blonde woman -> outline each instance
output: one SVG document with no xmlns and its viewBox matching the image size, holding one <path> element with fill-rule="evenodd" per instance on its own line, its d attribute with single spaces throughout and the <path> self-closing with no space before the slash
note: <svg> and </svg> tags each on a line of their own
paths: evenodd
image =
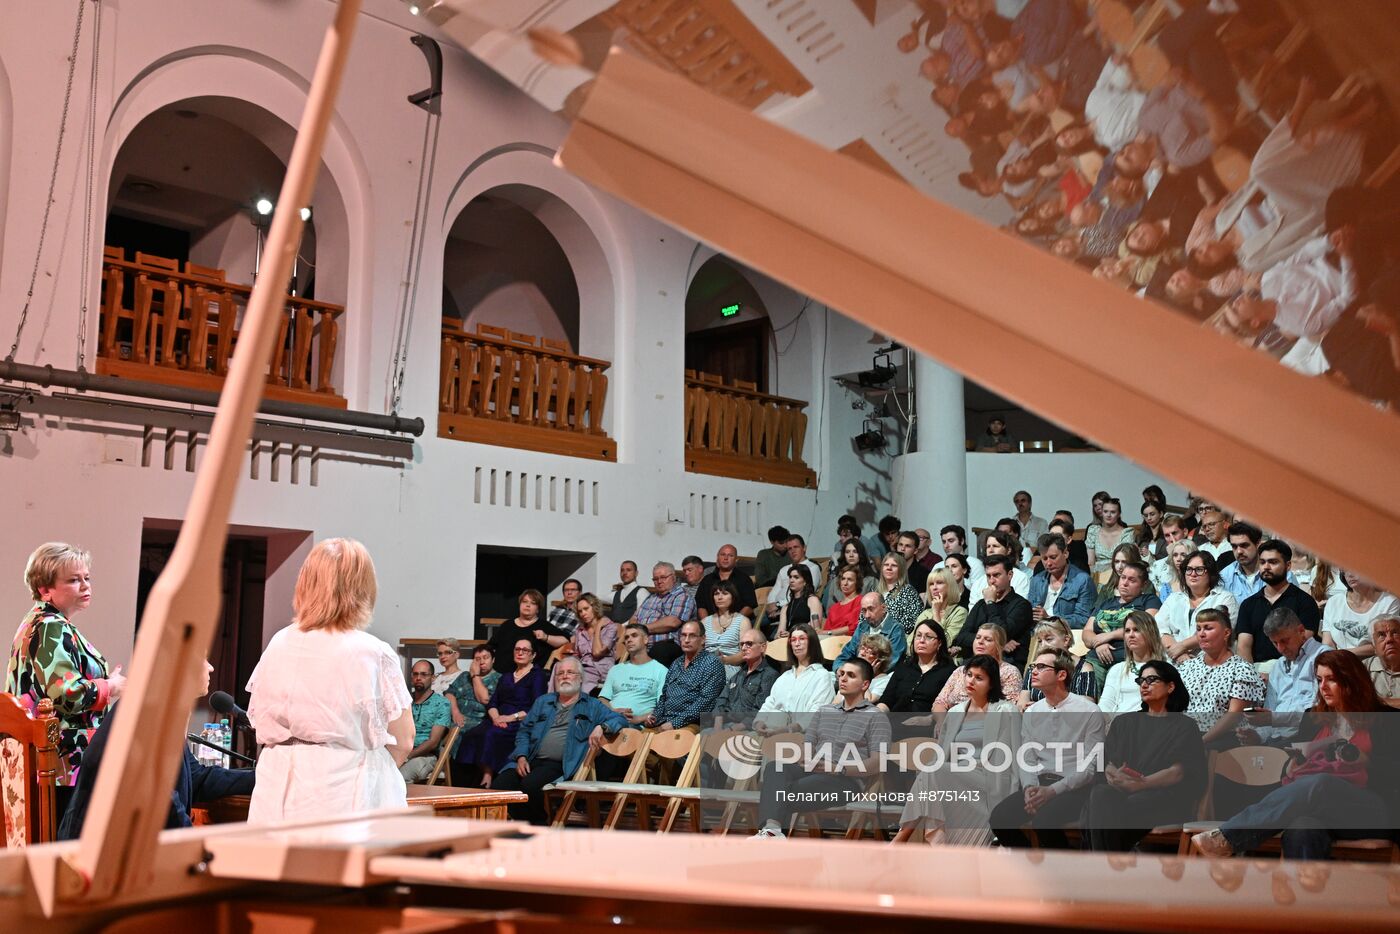
<svg viewBox="0 0 1400 934">
<path fill-rule="evenodd" d="M 248 817 L 250 823 L 293 820 L 406 805 L 406 786 L 398 769 L 414 746 L 415 731 L 409 696 L 395 651 L 367 632 L 378 593 L 374 564 L 362 543 L 337 537 L 316 544 L 300 570 L 293 598 L 294 621 L 274 635 L 248 682 L 250 721 L 263 747 Z"/>
<path fill-rule="evenodd" d="M 899 554 L 892 552 L 881 558 L 877 583 L 875 591 L 883 598 L 888 614 L 898 622 L 907 638 L 912 635 L 916 620 L 923 607 L 920 597 L 916 590 L 907 583 L 907 563 Z"/>
<path fill-rule="evenodd" d="M 944 566 L 932 570 L 928 576 L 926 598 L 928 607 L 916 618 L 916 624 L 928 621 L 938 623 L 945 633 L 949 650 L 954 652 L 953 643 L 968 617 L 968 609 L 962 605 L 964 588 L 953 572 Z"/>
<path fill-rule="evenodd" d="M 1013 699 L 1019 690 L 1022 678 L 1022 672 L 1013 665 L 1003 660 L 1003 651 L 1007 640 L 1005 630 L 997 623 L 985 623 L 978 628 L 974 638 L 972 650 L 973 656 L 986 655 L 997 661 L 1001 696 Z M 960 667 L 952 674 L 934 702 L 932 709 L 935 713 L 945 712 L 969 698 L 965 667 Z"/>
<path fill-rule="evenodd" d="M 1179 570 L 1189 556 L 1197 553 L 1199 549 L 1195 542 L 1189 539 L 1182 539 L 1168 546 L 1166 562 L 1154 562 L 1153 568 L 1156 572 L 1160 565 L 1160 572 L 1154 575 L 1153 582 L 1157 585 L 1159 598 L 1165 603 L 1172 594 L 1184 592 L 1185 586 Z"/>
<path fill-rule="evenodd" d="M 1044 619 L 1035 629 L 1029 645 L 1027 658 L 1033 661 L 1042 653 L 1049 651 L 1060 651 L 1070 654 L 1074 642 L 1072 630 L 1063 618 L 1051 616 Z M 1067 682 L 1070 692 L 1095 699 L 1097 691 L 1096 677 L 1092 668 L 1082 656 L 1075 658 L 1076 665 Z M 1033 668 L 1028 663 L 1017 700 L 1018 708 L 1023 712 L 1033 703 L 1042 699 L 1045 695 L 1033 685 Z"/>
<path fill-rule="evenodd" d="M 1100 708 L 1106 713 L 1125 713 L 1142 709 L 1142 700 L 1136 679 L 1146 663 L 1153 660 L 1164 660 L 1166 651 L 1155 619 L 1145 611 L 1133 611 L 1125 622 L 1125 659 L 1112 666 L 1107 672 L 1103 692 L 1099 700 Z"/>
</svg>

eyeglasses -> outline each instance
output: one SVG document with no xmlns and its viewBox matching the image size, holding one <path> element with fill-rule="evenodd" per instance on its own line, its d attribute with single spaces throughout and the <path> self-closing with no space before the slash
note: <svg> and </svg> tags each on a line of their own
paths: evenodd
<svg viewBox="0 0 1400 934">
<path fill-rule="evenodd" d="M 1184 573 L 1188 575 L 1197 575 L 1206 574 L 1207 572 L 1206 568 L 1202 566 L 1189 566 L 1184 569 Z"/>
<path fill-rule="evenodd" d="M 1051 671 L 1055 669 L 1055 665 L 1043 663 L 1034 663 L 1031 667 L 1033 671 Z"/>
<path fill-rule="evenodd" d="M 1165 679 L 1154 675 L 1148 675 L 1140 677 L 1134 679 L 1136 684 L 1140 686 L 1151 686 L 1157 684 L 1165 683 Z"/>
</svg>

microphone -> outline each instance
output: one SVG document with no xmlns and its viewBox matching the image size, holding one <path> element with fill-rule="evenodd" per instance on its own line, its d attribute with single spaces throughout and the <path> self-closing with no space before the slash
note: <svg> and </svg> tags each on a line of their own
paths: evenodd
<svg viewBox="0 0 1400 934">
<path fill-rule="evenodd" d="M 248 723 L 247 712 L 239 707 L 231 695 L 222 691 L 217 691 L 210 695 L 209 700 L 211 707 L 217 712 Z"/>
</svg>

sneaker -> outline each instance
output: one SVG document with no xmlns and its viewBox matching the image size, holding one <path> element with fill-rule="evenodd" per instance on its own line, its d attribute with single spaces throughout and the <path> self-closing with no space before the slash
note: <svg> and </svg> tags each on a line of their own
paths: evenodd
<svg viewBox="0 0 1400 934">
<path fill-rule="evenodd" d="M 753 839 L 766 838 L 776 838 L 781 839 L 787 837 L 783 831 L 765 826 L 754 835 Z"/>
<path fill-rule="evenodd" d="M 1194 849 L 1205 856 L 1215 858 L 1226 858 L 1233 855 L 1233 849 L 1220 830 L 1216 829 L 1193 835 L 1191 841 Z"/>
</svg>

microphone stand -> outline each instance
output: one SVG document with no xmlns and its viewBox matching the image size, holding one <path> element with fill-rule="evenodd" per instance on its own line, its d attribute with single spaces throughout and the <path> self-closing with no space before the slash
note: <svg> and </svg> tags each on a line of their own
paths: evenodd
<svg viewBox="0 0 1400 934">
<path fill-rule="evenodd" d="M 255 759 L 233 750 L 211 742 L 193 733 L 186 734 L 188 740 L 209 748 L 248 764 L 255 765 Z"/>
</svg>

